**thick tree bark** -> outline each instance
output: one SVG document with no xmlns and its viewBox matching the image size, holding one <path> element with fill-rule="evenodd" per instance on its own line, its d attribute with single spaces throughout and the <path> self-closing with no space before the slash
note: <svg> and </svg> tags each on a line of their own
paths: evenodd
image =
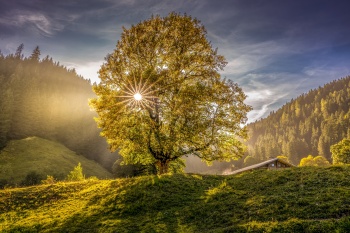
<svg viewBox="0 0 350 233">
<path fill-rule="evenodd" d="M 158 174 L 163 175 L 161 174 L 165 174 L 169 172 L 169 160 L 165 160 L 167 161 L 158 161 L 157 164 L 158 170 Z"/>
</svg>

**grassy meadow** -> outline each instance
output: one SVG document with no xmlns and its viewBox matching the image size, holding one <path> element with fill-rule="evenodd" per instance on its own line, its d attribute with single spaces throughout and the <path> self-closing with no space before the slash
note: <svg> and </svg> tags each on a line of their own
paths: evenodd
<svg viewBox="0 0 350 233">
<path fill-rule="evenodd" d="M 350 166 L 332 166 L 327 168 L 308 167 L 294 168 L 276 171 L 259 170 L 231 176 L 197 175 L 193 174 L 177 175 L 149 176 L 111 180 L 100 180 L 92 179 L 79 182 L 61 183 L 20 188 L 0 190 L 0 232 L 7 232 L 187 232 L 327 232 L 350 232 Z"/>
<path fill-rule="evenodd" d="M 85 158 L 84 156 L 78 155 L 63 145 L 59 143 L 37 137 L 29 137 L 24 139 L 10 141 L 6 147 L 0 151 L 0 179 L 5 180 L 14 185 L 18 184 L 31 172 L 35 172 L 43 177 L 43 180 L 48 175 L 55 176 L 53 177 L 64 179 L 71 170 L 80 162 L 83 168 L 83 172 L 87 177 L 94 176 L 101 178 L 111 178 L 112 176 L 109 172 L 96 162 Z"/>
</svg>

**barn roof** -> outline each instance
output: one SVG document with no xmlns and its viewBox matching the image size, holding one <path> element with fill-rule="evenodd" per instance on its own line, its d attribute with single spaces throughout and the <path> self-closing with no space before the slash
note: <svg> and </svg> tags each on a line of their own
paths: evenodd
<svg viewBox="0 0 350 233">
<path fill-rule="evenodd" d="M 291 167 L 292 167 L 296 166 L 284 160 L 277 158 L 273 158 L 266 161 L 256 164 L 233 171 L 229 173 L 225 173 L 228 175 L 237 174 L 246 171 L 252 170 L 257 168 L 262 167 L 272 162 L 278 161 L 278 162 L 282 163 Z"/>
</svg>

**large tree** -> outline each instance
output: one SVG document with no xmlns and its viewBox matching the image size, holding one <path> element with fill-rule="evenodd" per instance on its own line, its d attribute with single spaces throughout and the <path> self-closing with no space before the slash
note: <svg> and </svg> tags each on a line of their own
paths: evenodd
<svg viewBox="0 0 350 233">
<path fill-rule="evenodd" d="M 101 82 L 93 87 L 97 97 L 90 102 L 99 115 L 97 121 L 112 150 L 118 150 L 126 163 L 141 163 L 146 164 L 155 163 L 160 174 L 168 172 L 169 164 L 178 161 L 182 156 L 195 155 L 206 161 L 221 160 L 228 160 L 238 158 L 243 154 L 244 148 L 242 140 L 246 138 L 246 132 L 243 126 L 247 120 L 246 114 L 251 108 L 244 103 L 246 96 L 238 85 L 230 80 L 222 79 L 218 71 L 223 69 L 226 64 L 225 58 L 217 54 L 206 37 L 206 31 L 203 25 L 198 20 L 186 15 L 172 13 L 166 17 L 155 16 L 128 29 L 124 28 L 121 37 L 113 53 L 108 55 L 99 72 Z"/>
</svg>

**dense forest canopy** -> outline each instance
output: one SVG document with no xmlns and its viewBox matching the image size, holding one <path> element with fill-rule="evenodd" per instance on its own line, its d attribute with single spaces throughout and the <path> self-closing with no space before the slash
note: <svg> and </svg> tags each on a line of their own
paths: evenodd
<svg viewBox="0 0 350 233">
<path fill-rule="evenodd" d="M 117 159 L 117 154 L 111 155 L 104 139 L 99 136 L 100 132 L 93 119 L 97 114 L 88 107 L 88 99 L 94 97 L 90 81 L 86 80 L 82 77 L 77 75 L 74 69 L 68 69 L 52 59 L 48 56 L 41 60 L 39 47 L 36 47 L 28 58 L 23 56 L 22 52 L 23 48 L 23 44 L 18 47 L 16 54 L 10 54 L 6 56 L 0 55 L 0 149 L 4 147 L 9 140 L 25 138 L 31 136 L 36 136 L 60 142 L 72 150 L 90 159 L 95 160 L 111 171 L 113 163 Z"/>
<path fill-rule="evenodd" d="M 249 148 L 249 155 L 258 160 L 263 160 L 270 157 L 275 157 L 279 155 L 285 155 L 293 163 L 298 165 L 301 159 L 310 155 L 316 156 L 321 155 L 331 162 L 331 157 L 330 146 L 350 136 L 350 76 L 334 81 L 300 96 L 286 104 L 277 111 L 272 113 L 266 118 L 247 125 L 250 134 L 250 138 L 248 142 Z"/>
</svg>

